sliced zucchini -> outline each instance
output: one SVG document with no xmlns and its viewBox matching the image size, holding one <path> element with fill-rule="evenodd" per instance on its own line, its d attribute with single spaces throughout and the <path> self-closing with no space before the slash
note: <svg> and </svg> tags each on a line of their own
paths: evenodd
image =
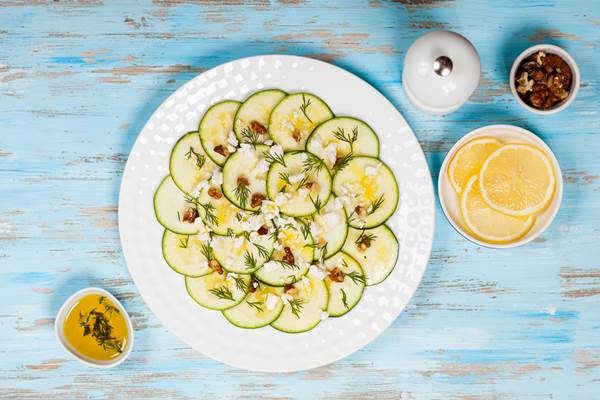
<svg viewBox="0 0 600 400">
<path fill-rule="evenodd" d="M 306 146 L 306 150 L 318 156 L 323 160 L 330 170 L 333 170 L 335 164 L 351 153 L 354 155 L 363 155 L 377 157 L 379 156 L 379 138 L 369 125 L 362 121 L 351 117 L 337 117 L 324 122 L 315 128 L 307 140 Z"/>
<path fill-rule="evenodd" d="M 285 304 L 281 315 L 271 325 L 275 328 L 282 331 L 290 333 L 298 333 L 307 331 L 312 329 L 320 323 L 327 315 L 326 311 L 329 300 L 329 294 L 325 284 L 322 280 L 312 277 L 307 277 L 294 284 L 294 295 L 285 294 L 281 297 Z"/>
<path fill-rule="evenodd" d="M 304 222 L 310 226 L 310 230 L 315 242 L 315 259 L 319 260 L 328 258 L 340 251 L 345 242 L 348 231 L 347 217 L 342 200 L 332 196 L 327 203 L 320 211 L 309 218 L 304 218 Z"/>
<path fill-rule="evenodd" d="M 190 235 L 198 233 L 199 227 L 195 222 L 186 222 L 185 217 L 186 213 L 196 208 L 196 204 L 192 198 L 181 191 L 176 185 L 169 174 L 159 185 L 154 196 L 154 209 L 158 222 L 164 227 L 172 232 L 184 235 Z"/>
<path fill-rule="evenodd" d="M 347 239 L 342 250 L 350 255 L 361 264 L 363 270 L 366 276 L 366 285 L 374 285 L 384 281 L 394 268 L 397 260 L 399 249 L 399 244 L 397 239 L 393 232 L 385 225 L 381 225 L 375 228 L 362 230 L 350 228 Z"/>
<path fill-rule="evenodd" d="M 223 310 L 231 308 L 237 305 L 245 298 L 251 279 L 250 275 L 242 275 L 212 272 L 210 274 L 195 278 L 189 277 L 185 277 L 186 288 L 189 294 L 197 303 L 206 308 L 217 310 Z"/>
<path fill-rule="evenodd" d="M 202 246 L 207 244 L 197 235 L 180 235 L 165 229 L 162 240 L 162 246 L 163 256 L 168 265 L 176 272 L 180 274 L 192 277 L 198 277 L 208 274 L 212 271 L 208 266 L 208 261 L 204 255 Z"/>
<path fill-rule="evenodd" d="M 284 154 L 282 163 L 271 163 L 267 177 L 267 196 L 278 204 L 281 212 L 287 215 L 296 217 L 310 215 L 314 213 L 326 204 L 330 196 L 332 179 L 327 169 L 319 158 L 307 152 L 299 151 Z"/>
<path fill-rule="evenodd" d="M 223 166 L 227 157 L 234 150 L 230 147 L 236 145 L 238 141 L 231 142 L 231 136 L 236 137 L 230 134 L 233 130 L 233 123 L 235 115 L 241 103 L 236 101 L 227 100 L 215 104 L 208 109 L 200 122 L 198 131 L 201 142 L 206 154 L 219 166 Z"/>
<path fill-rule="evenodd" d="M 316 126 L 323 122 L 335 116 L 324 101 L 318 97 L 312 94 L 303 92 L 291 94 L 283 99 L 272 111 L 268 129 L 271 139 L 282 146 L 284 150 L 304 150 L 307 138 Z"/>
<path fill-rule="evenodd" d="M 365 287 L 365 277 L 362 269 L 359 263 L 350 256 L 342 251 L 325 261 L 324 265 L 329 274 L 326 276 L 325 281 L 330 295 L 327 311 L 330 316 L 337 317 L 344 315 L 348 312 L 359 302 Z M 342 281 L 340 282 L 330 279 L 336 272 Z"/>
<path fill-rule="evenodd" d="M 189 132 L 180 138 L 174 146 L 171 152 L 169 164 L 170 173 L 172 178 L 175 183 L 181 190 L 189 195 L 193 195 L 197 187 L 200 183 L 209 179 L 218 167 L 206 154 L 202 146 L 197 132 Z"/>
<path fill-rule="evenodd" d="M 263 143 L 270 138 L 267 131 L 272 110 L 288 93 L 278 89 L 267 89 L 255 93 L 248 97 L 240 106 L 235 116 L 234 123 L 234 131 L 238 140 L 243 142 L 256 141 Z"/>
<path fill-rule="evenodd" d="M 272 287 L 261 283 L 254 292 L 249 292 L 245 299 L 238 305 L 222 312 L 226 319 L 234 325 L 242 328 L 253 329 L 262 327 L 268 325 L 279 317 L 284 307 L 283 303 L 280 297 L 283 292 L 282 287 Z"/>
<path fill-rule="evenodd" d="M 261 281 L 274 286 L 280 286 L 297 281 L 307 273 L 314 256 L 314 243 L 307 226 L 292 218 L 279 218 L 279 227 L 274 230 L 272 237 L 277 239 L 274 245 L 274 250 L 270 261 L 266 262 L 261 268 L 256 271 L 255 276 Z M 293 256 L 293 263 L 290 263 L 290 258 L 285 256 L 290 252 Z"/>
<path fill-rule="evenodd" d="M 233 205 L 223 194 L 220 186 L 210 186 L 207 190 L 202 190 L 197 200 L 199 213 L 205 224 L 216 234 L 220 235 L 235 234 L 235 235 L 243 233 L 245 229 L 245 223 L 251 214 Z"/>
<path fill-rule="evenodd" d="M 353 227 L 363 229 L 375 227 L 383 223 L 393 214 L 397 207 L 399 195 L 398 186 L 393 173 L 389 167 L 377 158 L 366 156 L 353 156 L 343 168 L 336 173 L 333 180 L 333 192 L 342 199 L 348 216 L 349 225 Z"/>
<path fill-rule="evenodd" d="M 255 231 L 246 235 L 232 236 L 215 236 L 212 242 L 215 259 L 228 271 L 246 274 L 252 273 L 262 266 L 270 257 L 273 252 L 273 244 L 272 235 L 259 235 Z"/>
<path fill-rule="evenodd" d="M 265 158 L 265 154 L 269 151 L 269 147 L 265 145 L 258 145 L 254 146 L 244 143 L 239 150 L 230 156 L 223 167 L 223 185 L 222 183 L 223 194 L 235 205 L 240 208 L 252 211 L 260 209 L 260 203 L 252 207 L 252 200 L 254 196 L 262 196 L 266 199 L 266 176 L 269 168 L 269 164 Z"/>
</svg>

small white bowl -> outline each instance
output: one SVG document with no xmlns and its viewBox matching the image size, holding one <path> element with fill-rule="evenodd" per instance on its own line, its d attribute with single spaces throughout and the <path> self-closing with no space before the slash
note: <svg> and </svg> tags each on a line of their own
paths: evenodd
<svg viewBox="0 0 600 400">
<path fill-rule="evenodd" d="M 476 129 L 461 138 L 450 150 L 444 160 L 439 173 L 438 182 L 438 194 L 444 214 L 456 231 L 469 240 L 479 245 L 492 248 L 512 248 L 523 245 L 535 239 L 545 231 L 554 219 L 559 209 L 562 200 L 563 182 L 561 171 L 558 161 L 549 147 L 537 136 L 528 130 L 512 125 L 491 125 Z M 459 197 L 454 190 L 448 178 L 448 166 L 455 153 L 465 144 L 469 141 L 481 137 L 492 137 L 507 143 L 524 143 L 533 144 L 545 152 L 553 166 L 556 176 L 556 186 L 554 196 L 550 204 L 542 213 L 537 216 L 534 224 L 527 234 L 517 241 L 502 244 L 488 243 L 480 240 L 469 233 L 462 219 L 460 211 Z"/>
<path fill-rule="evenodd" d="M 580 74 L 578 66 L 572 56 L 566 51 L 560 47 L 549 44 L 539 44 L 531 47 L 523 51 L 516 59 L 513 64 L 510 72 L 509 81 L 510 88 L 513 95 L 519 104 L 528 110 L 536 114 L 543 115 L 548 115 L 557 113 L 568 107 L 575 98 L 578 92 L 580 85 Z M 519 95 L 516 89 L 515 75 L 522 60 L 539 51 L 555 54 L 561 57 L 569 66 L 572 72 L 572 81 L 569 96 L 564 100 L 553 108 L 546 110 L 541 110 L 533 107 L 524 102 Z"/>
<path fill-rule="evenodd" d="M 103 289 L 95 287 L 90 287 L 78 291 L 68 298 L 61 307 L 57 315 L 55 322 L 55 333 L 58 341 L 64 349 L 80 361 L 91 366 L 101 368 L 110 368 L 118 365 L 126 359 L 132 351 L 134 340 L 134 333 L 131 321 L 127 312 L 121 303 L 110 293 Z M 77 352 L 65 338 L 64 329 L 64 322 L 70 309 L 79 299 L 89 294 L 99 294 L 105 296 L 110 299 L 119 310 L 121 314 L 125 319 L 128 333 L 128 338 L 125 349 L 119 356 L 109 360 L 95 360 Z"/>
</svg>

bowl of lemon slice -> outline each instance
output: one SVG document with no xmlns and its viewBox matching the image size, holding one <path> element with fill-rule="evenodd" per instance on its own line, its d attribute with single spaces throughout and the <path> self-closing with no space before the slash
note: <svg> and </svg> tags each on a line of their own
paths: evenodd
<svg viewBox="0 0 600 400">
<path fill-rule="evenodd" d="M 479 128 L 466 135 L 453 146 L 446 156 L 439 173 L 438 190 L 441 206 L 451 225 L 462 235 L 476 244 L 494 248 L 510 248 L 522 245 L 536 239 L 548 228 L 558 212 L 562 198 L 563 182 L 559 164 L 551 149 L 538 136 L 527 130 L 513 125 L 492 125 Z"/>
</svg>

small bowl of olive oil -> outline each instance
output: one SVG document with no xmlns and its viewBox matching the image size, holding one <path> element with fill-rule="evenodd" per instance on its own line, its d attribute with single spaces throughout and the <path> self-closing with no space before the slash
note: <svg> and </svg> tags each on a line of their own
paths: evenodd
<svg viewBox="0 0 600 400">
<path fill-rule="evenodd" d="M 113 367 L 124 361 L 130 353 L 133 347 L 134 335 L 131 320 L 122 304 L 111 294 L 104 289 L 92 287 L 78 291 L 66 300 L 57 314 L 55 325 L 55 331 L 58 340 L 65 350 L 84 363 L 94 367 L 105 368 Z"/>
</svg>

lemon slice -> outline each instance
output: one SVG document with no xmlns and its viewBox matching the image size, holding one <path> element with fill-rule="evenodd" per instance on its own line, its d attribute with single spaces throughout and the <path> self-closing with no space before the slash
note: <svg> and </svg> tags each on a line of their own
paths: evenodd
<svg viewBox="0 0 600 400">
<path fill-rule="evenodd" d="M 488 137 L 482 137 L 470 141 L 462 146 L 455 154 L 450 162 L 448 169 L 448 176 L 451 184 L 456 193 L 460 194 L 465 184 L 472 175 L 477 174 L 488 156 L 502 146 L 502 142 L 494 138 Z"/>
<path fill-rule="evenodd" d="M 546 155 L 536 147 L 526 144 L 507 144 L 497 150 L 489 156 L 481 168 L 479 180 L 482 197 L 489 206 L 503 213 L 514 216 L 526 216 L 538 213 L 548 205 L 554 194 L 556 184 L 554 171 L 551 163 Z"/>
<path fill-rule="evenodd" d="M 473 235 L 483 241 L 490 243 L 506 243 L 515 241 L 525 235 L 530 229 L 534 222 L 534 217 L 530 216 L 526 217 L 515 217 L 504 214 L 493 209 L 486 204 L 481 195 L 480 188 L 477 175 L 473 175 L 466 184 L 460 198 L 460 207 L 463 220 Z"/>
</svg>

